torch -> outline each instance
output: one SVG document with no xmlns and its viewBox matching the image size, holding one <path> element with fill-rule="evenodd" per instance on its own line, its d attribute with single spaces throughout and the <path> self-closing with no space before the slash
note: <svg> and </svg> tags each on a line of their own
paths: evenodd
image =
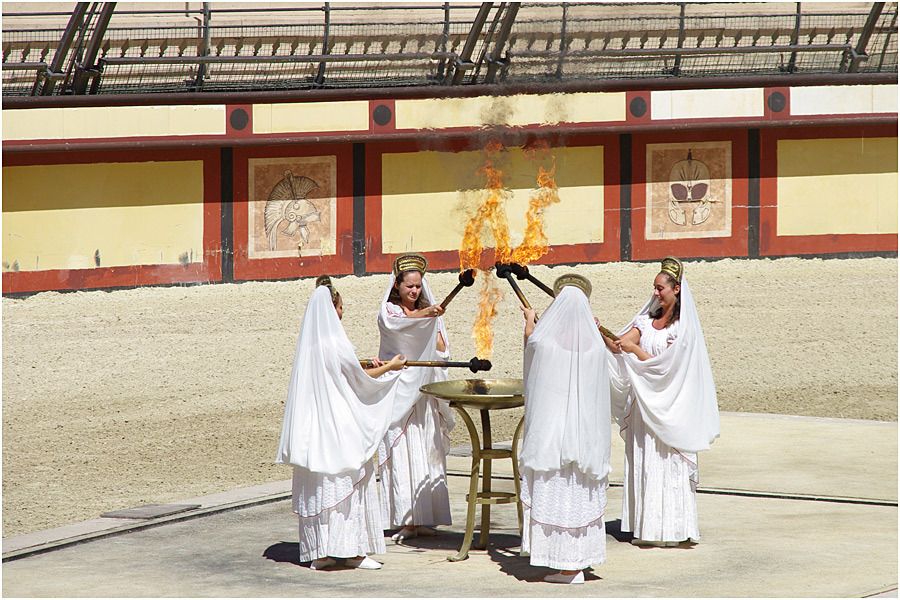
<svg viewBox="0 0 900 600">
<path fill-rule="evenodd" d="M 444 310 L 463 287 L 469 287 L 473 285 L 475 280 L 475 269 L 468 269 L 459 273 L 459 282 L 442 302 L 440 305 Z"/>
<path fill-rule="evenodd" d="M 542 290 L 552 297 L 556 297 L 552 289 L 539 280 L 530 273 L 527 266 L 516 263 L 510 263 L 509 267 L 512 273 L 516 275 L 517 279 L 522 280 L 527 279 L 533 283 Z"/>
<path fill-rule="evenodd" d="M 474 373 L 491 370 L 492 365 L 490 360 L 474 357 L 467 362 L 459 361 L 407 361 L 405 365 L 411 367 L 459 367 L 468 368 Z M 364 368 L 372 368 L 376 365 L 370 360 L 360 360 L 360 365 Z"/>
<path fill-rule="evenodd" d="M 620 338 L 615 334 L 605 327 L 598 324 L 598 330 L 605 336 L 613 340 L 614 341 L 618 341 Z"/>
<path fill-rule="evenodd" d="M 514 263 L 506 265 L 497 264 L 498 276 L 506 277 L 513 286 L 514 290 L 523 302 L 523 305 L 527 305 L 520 290 L 511 278 L 510 273 L 515 274 L 519 280 L 527 279 L 533 283 L 549 295 L 554 298 L 556 295 L 552 289 L 539 280 L 529 272 L 527 266 Z M 619 340 L 619 337 L 604 326 L 598 324 L 598 330 L 605 336 L 615 341 Z M 503 274 L 501 274 L 501 268 L 503 268 Z"/>
<path fill-rule="evenodd" d="M 499 262 L 495 264 L 496 274 L 499 278 L 504 278 L 508 281 L 523 307 L 529 309 L 533 308 L 527 300 L 513 277 L 512 265 Z"/>
</svg>

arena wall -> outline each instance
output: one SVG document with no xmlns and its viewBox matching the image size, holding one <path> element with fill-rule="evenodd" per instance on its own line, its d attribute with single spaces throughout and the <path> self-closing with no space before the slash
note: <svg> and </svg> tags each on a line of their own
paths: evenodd
<svg viewBox="0 0 900 600">
<path fill-rule="evenodd" d="M 168 105 L 83 106 L 18 105 L 3 112 L 3 293 L 272 279 L 387 271 L 397 253 L 423 251 L 435 269 L 455 269 L 465 221 L 485 189 L 483 166 L 488 157 L 501 172 L 512 245 L 522 241 L 527 204 L 536 191 L 539 166 L 552 173 L 560 200 L 543 210 L 550 250 L 539 262 L 549 264 L 657 259 L 670 254 L 690 258 L 865 254 L 897 255 L 897 90 L 895 82 L 847 86 L 743 87 L 727 89 L 637 89 L 443 98 L 389 97 L 276 102 L 265 96 L 203 100 L 166 98 Z M 505 149 L 489 156 L 484 148 L 498 141 Z"/>
</svg>

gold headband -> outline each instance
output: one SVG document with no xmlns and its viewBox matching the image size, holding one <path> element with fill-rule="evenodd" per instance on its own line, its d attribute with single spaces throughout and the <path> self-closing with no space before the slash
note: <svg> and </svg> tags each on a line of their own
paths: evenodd
<svg viewBox="0 0 900 600">
<path fill-rule="evenodd" d="M 556 279 L 553 285 L 554 295 L 558 295 L 564 286 L 573 286 L 578 288 L 589 298 L 592 291 L 592 285 L 588 279 L 580 275 L 573 273 L 565 274 Z"/>
<path fill-rule="evenodd" d="M 676 282 L 681 282 L 683 271 L 683 266 L 681 261 L 674 257 L 665 257 L 661 263 L 661 272 L 669 274 Z"/>
<path fill-rule="evenodd" d="M 411 253 L 402 255 L 396 258 L 393 265 L 393 273 L 395 277 L 406 271 L 417 271 L 424 275 L 427 267 L 427 260 L 420 254 Z"/>
<path fill-rule="evenodd" d="M 333 286 L 331 279 L 328 275 L 321 275 L 316 278 L 315 283 L 315 287 L 323 286 L 327 287 L 330 293 L 333 302 L 337 300 L 340 295 L 337 290 Z"/>
</svg>

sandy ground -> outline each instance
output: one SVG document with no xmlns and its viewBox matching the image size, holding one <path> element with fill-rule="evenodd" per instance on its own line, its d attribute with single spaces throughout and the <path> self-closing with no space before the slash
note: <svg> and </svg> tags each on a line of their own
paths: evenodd
<svg viewBox="0 0 900 600">
<path fill-rule="evenodd" d="M 3 298 L 3 537 L 96 517 L 103 511 L 171 501 L 290 477 L 290 468 L 273 464 L 296 338 L 313 279 L 297 281 L 139 289 L 110 292 L 44 293 L 23 299 Z M 721 410 L 888 420 L 897 420 L 897 260 L 883 258 L 830 260 L 789 258 L 776 260 L 730 260 L 686 263 L 686 273 L 697 299 L 717 385 Z M 617 263 L 571 267 L 534 267 L 531 272 L 548 284 L 563 272 L 576 271 L 593 280 L 593 311 L 613 330 L 625 325 L 647 298 L 658 264 Z M 335 279 L 345 299 L 345 327 L 363 357 L 377 351 L 375 315 L 388 275 Z M 496 325 L 492 377 L 521 377 L 522 319 L 514 296 L 506 285 Z M 463 291 L 449 308 L 447 319 L 455 359 L 468 360 L 475 353 L 470 331 L 475 314 L 476 287 Z M 494 440 L 510 439 L 519 411 L 496 412 Z M 434 273 L 428 279 L 440 299 L 456 284 L 456 273 Z M 535 307 L 542 311 L 551 299 L 525 281 L 522 288 Z M 453 433 L 454 445 L 468 442 L 461 423 Z"/>
</svg>

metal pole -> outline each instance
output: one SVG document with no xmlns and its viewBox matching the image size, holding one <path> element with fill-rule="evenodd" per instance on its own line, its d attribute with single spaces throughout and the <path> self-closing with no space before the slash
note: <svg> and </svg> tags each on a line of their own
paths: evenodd
<svg viewBox="0 0 900 600">
<path fill-rule="evenodd" d="M 466 70 L 474 66 L 471 62 L 471 57 L 484 25 L 492 7 L 492 2 L 483 2 L 476 16 L 466 40 L 463 49 L 452 70 L 453 74 L 450 84 L 455 85 L 462 83 Z M 448 68 L 448 76 L 450 71 Z"/>
<path fill-rule="evenodd" d="M 685 11 L 686 3 L 682 2 L 680 6 L 679 29 L 677 45 L 677 49 L 682 49 L 685 39 Z M 676 54 L 673 65 L 672 74 L 676 76 L 680 75 L 681 65 L 681 54 Z"/>
<path fill-rule="evenodd" d="M 567 47 L 566 37 L 567 21 L 567 9 L 568 3 L 564 2 L 562 4 L 562 17 L 560 37 L 560 46 L 556 72 L 556 79 L 562 79 L 562 73 L 564 60 Z"/>
<path fill-rule="evenodd" d="M 450 2 L 443 2 L 444 21 L 441 39 L 441 52 L 446 54 L 449 42 L 450 20 Z M 447 62 L 445 58 L 441 58 L 438 65 L 436 75 L 437 81 L 442 81 L 444 77 Z"/>
<path fill-rule="evenodd" d="M 867 47 L 875 26 L 883 10 L 885 2 L 875 2 L 873 5 L 861 34 L 847 70 L 849 72 L 857 72 L 861 62 L 868 60 Z"/>
<path fill-rule="evenodd" d="M 507 3 L 501 2 L 499 6 L 495 12 L 494 17 L 486 35 L 483 40 L 480 54 L 477 61 L 475 62 L 469 82 L 472 84 L 476 83 L 483 63 L 488 53 L 488 49 L 494 37 L 495 32 L 506 7 Z"/>
<path fill-rule="evenodd" d="M 330 16 L 330 2 L 324 2 L 324 22 L 323 43 L 322 54 L 326 56 L 329 52 L 328 48 L 329 40 Z M 317 74 L 315 80 L 316 87 L 321 87 L 324 83 L 326 64 L 323 60 L 319 65 Z"/>
<path fill-rule="evenodd" d="M 796 10 L 795 23 L 790 42 L 792 46 L 797 46 L 799 39 L 799 35 L 801 23 L 801 2 L 796 2 Z M 793 73 L 796 69 L 796 64 L 797 52 L 795 49 L 791 54 L 786 70 L 789 73 Z"/>
<path fill-rule="evenodd" d="M 81 29 L 85 14 L 88 8 L 89 2 L 78 2 L 73 11 L 62 37 L 47 71 L 38 74 L 31 95 L 51 95 L 58 77 L 62 75 L 61 69 L 77 32 Z"/>
<path fill-rule="evenodd" d="M 488 70 L 485 79 L 485 83 L 494 83 L 497 73 L 504 61 L 501 57 L 504 48 L 507 42 L 513 25 L 515 21 L 520 4 L 519 2 L 511 2 L 507 4 L 507 9 L 503 19 L 499 36 L 495 43 L 488 60 Z"/>
<path fill-rule="evenodd" d="M 104 3 L 84 55 L 80 62 L 76 64 L 73 82 L 73 93 L 78 94 L 83 94 L 87 92 L 88 84 L 92 78 L 95 79 L 96 84 L 91 87 L 95 90 L 99 85 L 99 74 L 96 63 L 96 58 L 109 23 L 116 6 L 116 2 Z"/>
<path fill-rule="evenodd" d="M 86 18 L 82 25 L 78 38 L 73 51 L 69 59 L 68 64 L 62 84 L 62 93 L 66 93 L 69 90 L 70 80 L 74 81 L 74 72 L 77 65 L 79 65 L 84 47 L 84 40 L 87 33 L 91 26 L 91 22 L 94 18 L 94 16 L 99 7 L 100 3 L 92 3 Z"/>
<path fill-rule="evenodd" d="M 208 56 L 210 53 L 211 37 L 210 27 L 211 19 L 211 10 L 208 2 L 202 2 L 203 23 L 202 27 L 203 31 L 203 39 L 200 56 Z M 201 62 L 198 66 L 197 76 L 195 82 L 195 88 L 199 89 L 203 86 L 203 81 L 207 75 L 207 63 Z"/>
</svg>

